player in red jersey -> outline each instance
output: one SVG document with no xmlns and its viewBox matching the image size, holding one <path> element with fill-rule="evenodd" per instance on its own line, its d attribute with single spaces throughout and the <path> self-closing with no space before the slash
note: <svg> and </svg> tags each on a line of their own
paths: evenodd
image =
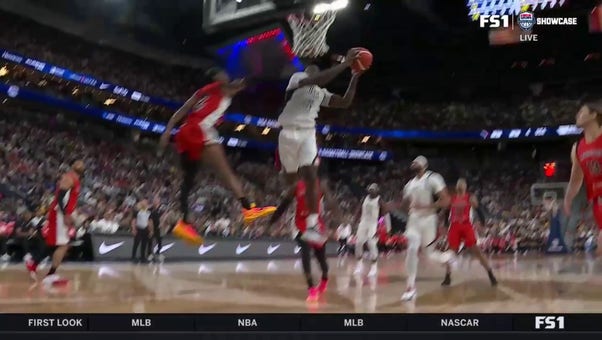
<svg viewBox="0 0 602 340">
<path fill-rule="evenodd" d="M 493 286 L 497 285 L 497 281 L 487 260 L 477 245 L 475 232 L 471 222 L 471 209 L 478 209 L 478 202 L 474 196 L 470 195 L 467 191 L 467 184 L 465 179 L 461 178 L 457 182 L 455 195 L 453 195 L 451 199 L 449 220 L 450 225 L 447 237 L 449 246 L 452 251 L 457 253 L 461 242 L 464 241 L 464 247 L 474 256 L 478 259 L 481 264 L 487 271 L 490 281 Z M 442 285 L 448 287 L 451 283 L 451 267 L 448 263 L 446 266 L 446 275 Z"/>
<path fill-rule="evenodd" d="M 564 199 L 564 210 L 568 217 L 571 213 L 572 203 L 583 183 L 585 184 L 588 200 L 592 203 L 593 215 L 598 226 L 598 228 L 602 230 L 602 100 L 586 101 L 581 107 L 576 116 L 576 125 L 583 129 L 583 136 L 577 143 L 573 145 L 571 153 L 572 167 L 570 179 Z M 597 254 L 602 256 L 602 231 L 599 231 L 597 245 Z"/>
<path fill-rule="evenodd" d="M 243 79 L 237 79 L 232 82 L 226 72 L 218 68 L 213 68 L 207 71 L 207 76 L 214 81 L 196 91 L 181 108 L 176 111 L 169 121 L 160 141 L 161 150 L 165 149 L 175 125 L 186 117 L 186 121 L 180 128 L 175 137 L 177 149 L 181 159 L 181 165 L 184 175 L 180 191 L 180 202 L 183 216 L 173 229 L 173 234 L 189 242 L 200 244 L 204 241 L 190 223 L 188 213 L 189 208 L 188 200 L 198 168 L 198 161 L 202 160 L 212 166 L 216 172 L 233 192 L 239 200 L 243 208 L 244 222 L 250 223 L 259 218 L 270 215 L 275 211 L 275 207 L 257 208 L 244 194 L 242 185 L 228 163 L 223 146 L 219 142 L 219 136 L 215 126 L 221 122 L 223 115 L 231 103 L 232 97 L 245 88 L 245 83 Z"/>
<path fill-rule="evenodd" d="M 286 194 L 276 211 L 272 216 L 269 222 L 270 227 L 277 222 L 294 200 L 296 200 L 295 223 L 298 232 L 295 239 L 301 249 L 301 254 L 304 274 L 308 285 L 308 294 L 307 301 L 312 302 L 316 301 L 320 295 L 326 291 L 328 280 L 328 266 L 326 258 L 326 243 L 319 244 L 313 243 L 302 238 L 307 229 L 307 217 L 310 213 L 306 200 L 306 189 L 304 180 L 299 180 L 294 188 L 290 189 Z M 322 206 L 324 201 L 332 210 L 337 211 L 336 204 L 332 200 L 325 182 L 320 183 L 319 201 L 322 202 L 319 206 L 319 215 L 318 224 L 319 232 L 326 233 L 326 228 L 322 216 L 323 211 Z M 320 283 L 316 288 L 311 271 L 311 253 L 312 247 L 315 256 L 320 266 L 322 274 Z"/>
<path fill-rule="evenodd" d="M 26 266 L 32 278 L 37 280 L 37 276 L 36 272 L 38 264 L 48 255 L 52 254 L 52 264 L 47 276 L 43 279 L 43 283 L 49 285 L 57 285 L 64 284 L 68 281 L 62 279 L 54 273 L 62 262 L 69 248 L 70 237 L 69 234 L 69 229 L 74 227 L 72 215 L 76 209 L 80 191 L 80 179 L 84 171 L 84 164 L 82 160 L 78 160 L 73 163 L 70 172 L 63 174 L 57 186 L 54 199 L 49 208 L 47 219 L 47 223 L 44 227 L 43 233 L 46 245 L 43 250 L 39 251 L 35 257 L 26 259 Z"/>
</svg>

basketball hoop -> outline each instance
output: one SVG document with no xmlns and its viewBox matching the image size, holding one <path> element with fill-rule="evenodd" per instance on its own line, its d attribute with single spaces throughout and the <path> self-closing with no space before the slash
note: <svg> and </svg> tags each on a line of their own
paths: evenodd
<svg viewBox="0 0 602 340">
<path fill-rule="evenodd" d="M 327 10 L 322 13 L 314 14 L 308 19 L 304 14 L 297 15 L 293 14 L 289 15 L 287 19 L 291 28 L 293 35 L 293 52 L 298 56 L 302 58 L 316 58 L 324 55 L 330 49 L 326 42 L 326 33 L 335 20 L 336 16 L 336 10 Z"/>
</svg>

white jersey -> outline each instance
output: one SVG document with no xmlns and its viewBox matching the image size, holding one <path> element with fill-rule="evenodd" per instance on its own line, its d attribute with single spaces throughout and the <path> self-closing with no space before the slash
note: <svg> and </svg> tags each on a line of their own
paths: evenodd
<svg viewBox="0 0 602 340">
<path fill-rule="evenodd" d="M 436 209 L 415 209 L 411 207 L 416 205 L 423 206 L 433 204 L 435 195 L 440 192 L 446 187 L 444 179 L 440 174 L 431 171 L 427 171 L 421 178 L 414 177 L 408 182 L 404 188 L 403 195 L 406 198 L 410 200 L 410 216 L 414 215 L 417 216 L 427 216 L 436 215 Z"/>
<path fill-rule="evenodd" d="M 373 198 L 367 195 L 362 204 L 362 209 L 360 221 L 359 225 L 373 226 L 371 225 L 377 226 L 380 214 L 380 196 Z"/>
<path fill-rule="evenodd" d="M 299 82 L 304 79 L 309 77 L 307 73 L 303 72 L 293 73 L 286 89 L 287 93 L 292 93 L 288 99 L 284 108 L 278 119 L 278 124 L 284 128 L 315 128 L 315 121 L 318 116 L 320 106 L 328 106 L 332 93 L 316 85 L 311 85 L 299 87 Z"/>
</svg>

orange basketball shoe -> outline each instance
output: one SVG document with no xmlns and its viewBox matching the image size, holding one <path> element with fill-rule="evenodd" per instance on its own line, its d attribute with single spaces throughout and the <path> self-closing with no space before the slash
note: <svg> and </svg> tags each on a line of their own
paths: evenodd
<svg viewBox="0 0 602 340">
<path fill-rule="evenodd" d="M 271 215 L 276 211 L 276 207 L 272 206 L 270 206 L 259 208 L 258 208 L 254 206 L 250 209 L 243 209 L 242 215 L 243 214 L 244 223 L 249 224 L 260 218 L 266 217 Z"/>
<path fill-rule="evenodd" d="M 203 239 L 192 226 L 192 225 L 187 223 L 182 220 L 179 220 L 172 232 L 173 235 L 190 244 L 195 245 L 202 245 L 204 241 Z"/>
</svg>

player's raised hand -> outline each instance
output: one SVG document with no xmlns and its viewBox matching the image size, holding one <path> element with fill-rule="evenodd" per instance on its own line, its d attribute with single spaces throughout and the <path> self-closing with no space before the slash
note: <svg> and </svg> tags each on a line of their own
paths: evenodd
<svg viewBox="0 0 602 340">
<path fill-rule="evenodd" d="M 360 49 L 356 48 L 352 48 L 348 50 L 348 51 L 345 58 L 344 64 L 351 66 L 353 62 L 359 58 L 360 54 Z"/>
<path fill-rule="evenodd" d="M 242 90 L 242 89 L 246 88 L 247 84 L 246 79 L 242 78 L 240 78 L 232 81 L 231 83 L 234 88 L 238 90 Z"/>
</svg>

